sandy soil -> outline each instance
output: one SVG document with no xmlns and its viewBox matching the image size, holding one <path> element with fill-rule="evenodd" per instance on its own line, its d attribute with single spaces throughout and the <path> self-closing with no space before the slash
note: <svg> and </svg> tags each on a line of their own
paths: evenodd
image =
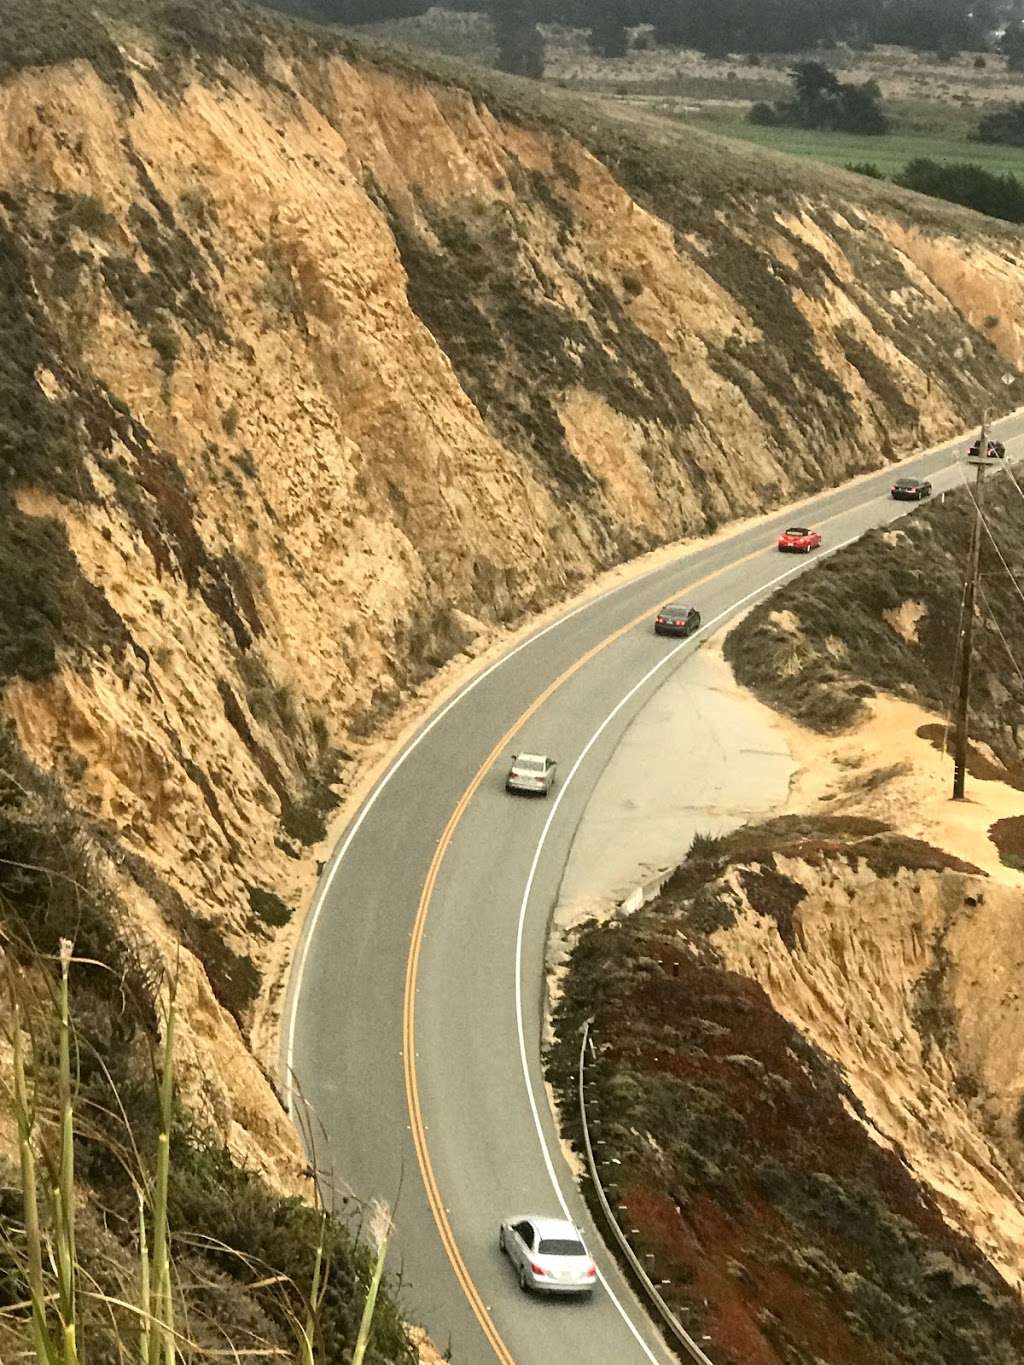
<svg viewBox="0 0 1024 1365">
<path fill-rule="evenodd" d="M 915 733 L 921 726 L 940 724 L 942 719 L 911 703 L 880 695 L 869 702 L 870 717 L 854 730 L 834 737 L 817 736 L 779 715 L 777 724 L 799 764 L 793 779 L 786 811 L 790 813 L 814 812 L 863 814 L 887 821 L 904 834 L 924 840 L 984 870 L 993 880 L 1024 892 L 1024 874 L 1003 864 L 988 832 L 993 822 L 1024 813 L 1024 793 L 999 782 L 967 778 L 967 800 L 958 803 L 951 798 L 953 761 Z"/>
</svg>

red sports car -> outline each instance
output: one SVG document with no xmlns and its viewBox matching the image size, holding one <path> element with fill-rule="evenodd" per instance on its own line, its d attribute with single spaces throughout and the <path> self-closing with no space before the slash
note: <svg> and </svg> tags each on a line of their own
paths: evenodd
<svg viewBox="0 0 1024 1365">
<path fill-rule="evenodd" d="M 805 527 L 790 527 L 778 538 L 778 550 L 784 552 L 792 552 L 807 553 L 821 546 L 822 538 L 820 533 Z"/>
</svg>

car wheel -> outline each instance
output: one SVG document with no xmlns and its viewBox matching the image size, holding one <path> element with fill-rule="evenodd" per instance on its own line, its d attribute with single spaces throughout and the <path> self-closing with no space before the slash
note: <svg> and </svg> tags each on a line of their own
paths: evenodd
<svg viewBox="0 0 1024 1365">
<path fill-rule="evenodd" d="M 500 1252 L 504 1254 L 506 1252 L 504 1228 L 502 1227 L 499 1229 L 498 1244 Z"/>
<path fill-rule="evenodd" d="M 530 1288 L 524 1267 L 520 1266 L 518 1272 L 518 1280 L 519 1286 L 523 1293 L 530 1293 Z"/>
<path fill-rule="evenodd" d="M 810 544 L 807 544 L 804 548 L 804 553 L 810 553 L 811 549 L 812 548 Z"/>
</svg>

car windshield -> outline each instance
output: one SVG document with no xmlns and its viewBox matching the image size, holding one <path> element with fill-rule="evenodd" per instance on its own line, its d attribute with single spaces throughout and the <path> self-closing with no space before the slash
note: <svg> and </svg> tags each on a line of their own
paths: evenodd
<svg viewBox="0 0 1024 1365">
<path fill-rule="evenodd" d="M 516 765 L 521 771 L 532 773 L 543 773 L 545 769 L 545 761 L 543 757 L 528 755 L 520 755 L 516 761 Z"/>
<path fill-rule="evenodd" d="M 785 534 L 789 536 L 803 536 L 809 534 L 808 528 L 798 527 L 793 527 L 786 530 Z"/>
<path fill-rule="evenodd" d="M 583 1257 L 587 1255 L 585 1248 L 579 1241 L 568 1239 L 542 1239 L 539 1244 L 538 1251 L 540 1255 L 567 1257 Z"/>
</svg>

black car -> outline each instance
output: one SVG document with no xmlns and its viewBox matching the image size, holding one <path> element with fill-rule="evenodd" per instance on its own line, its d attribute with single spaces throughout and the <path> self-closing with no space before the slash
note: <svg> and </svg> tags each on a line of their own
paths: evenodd
<svg viewBox="0 0 1024 1365">
<path fill-rule="evenodd" d="M 1005 446 L 1001 441 L 987 440 L 984 452 L 984 457 L 990 459 L 1005 459 Z M 969 449 L 968 454 L 969 459 L 980 459 L 983 455 L 980 438 L 978 438 Z"/>
<path fill-rule="evenodd" d="M 931 495 L 932 489 L 930 482 L 913 478 L 903 478 L 896 481 L 890 490 L 892 498 L 898 500 L 920 500 Z"/>
<path fill-rule="evenodd" d="M 663 607 L 655 617 L 654 632 L 659 635 L 688 636 L 700 627 L 701 619 L 700 613 L 695 608 L 680 604 L 673 604 Z"/>
</svg>

